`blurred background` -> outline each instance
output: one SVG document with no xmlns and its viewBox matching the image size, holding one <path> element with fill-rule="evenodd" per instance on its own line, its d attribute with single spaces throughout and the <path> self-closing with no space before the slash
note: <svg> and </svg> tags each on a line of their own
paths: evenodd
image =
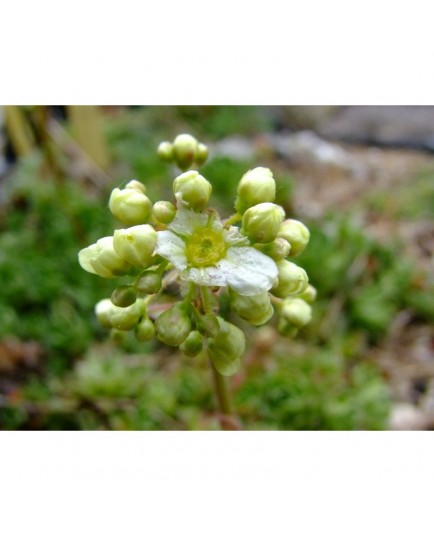
<svg viewBox="0 0 434 536">
<path fill-rule="evenodd" d="M 146 184 L 151 200 L 171 199 L 171 185 L 175 171 L 156 158 L 157 143 L 187 131 L 209 146 L 211 156 L 200 172 L 213 183 L 213 198 L 223 217 L 230 214 L 238 180 L 249 169 L 261 165 L 272 169 L 278 185 L 278 199 L 288 215 L 306 223 L 311 231 L 311 243 L 296 262 L 305 268 L 318 292 L 313 321 L 294 341 L 280 337 L 273 325 L 250 330 L 248 348 L 241 371 L 230 380 L 236 408 L 245 430 L 434 430 L 434 107 L 312 106 L 241 107 L 237 106 L 98 107 L 90 106 L 4 106 L 0 112 L 0 430 L 218 430 L 209 366 L 205 360 L 188 358 L 156 342 L 142 344 L 129 335 L 114 339 L 96 323 L 93 309 L 96 301 L 110 296 L 115 284 L 82 271 L 77 260 L 78 250 L 111 233 L 117 224 L 106 207 L 111 189 L 134 177 Z"/>
</svg>

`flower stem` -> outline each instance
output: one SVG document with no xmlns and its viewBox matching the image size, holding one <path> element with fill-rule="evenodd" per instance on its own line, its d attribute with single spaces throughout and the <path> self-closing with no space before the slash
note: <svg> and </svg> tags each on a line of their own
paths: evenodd
<svg viewBox="0 0 434 536">
<path fill-rule="evenodd" d="M 225 377 L 220 374 L 215 368 L 211 361 L 210 361 L 213 376 L 215 391 L 219 409 L 219 418 L 221 429 L 226 431 L 231 430 L 240 430 L 240 425 L 237 418 L 234 413 Z"/>
<path fill-rule="evenodd" d="M 187 291 L 184 297 L 184 301 L 188 303 L 190 303 L 192 300 L 194 296 L 196 291 L 196 285 L 195 287 L 194 283 L 190 283 Z"/>
<path fill-rule="evenodd" d="M 213 375 L 214 386 L 219 412 L 219 419 L 222 430 L 240 430 L 240 425 L 232 407 L 230 395 L 225 377 L 218 372 L 210 359 L 211 370 Z M 201 285 L 200 292 L 202 303 L 202 308 L 205 314 L 213 314 L 211 293 L 209 288 Z"/>
<path fill-rule="evenodd" d="M 241 221 L 242 217 L 241 214 L 237 213 L 235 213 L 224 222 L 226 226 L 227 225 L 231 225 L 234 223 L 238 223 L 236 222 Z"/>
<path fill-rule="evenodd" d="M 212 306 L 212 300 L 209 288 L 204 286 L 200 286 L 200 292 L 202 303 L 202 307 L 205 314 L 211 314 L 213 313 Z"/>
</svg>

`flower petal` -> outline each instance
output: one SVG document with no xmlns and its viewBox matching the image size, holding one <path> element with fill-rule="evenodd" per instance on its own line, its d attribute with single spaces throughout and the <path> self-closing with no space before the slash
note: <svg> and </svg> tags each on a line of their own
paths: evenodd
<svg viewBox="0 0 434 536">
<path fill-rule="evenodd" d="M 253 248 L 249 247 L 231 247 L 228 250 L 225 258 L 219 261 L 216 265 L 220 272 L 226 276 L 227 285 L 232 288 L 240 295 L 249 296 L 255 295 L 263 291 L 268 291 L 274 284 L 278 275 L 278 270 L 274 261 L 267 256 Z"/>
<path fill-rule="evenodd" d="M 216 214 L 215 214 L 211 216 L 212 220 L 211 221 L 211 225 L 212 229 L 218 232 L 222 232 L 223 230 L 223 225 L 222 223 Z"/>
<path fill-rule="evenodd" d="M 232 246 L 246 246 L 251 245 L 247 237 L 243 236 L 240 232 L 239 228 L 235 226 L 230 226 L 223 229 L 223 233 L 224 239 L 226 243 Z"/>
<path fill-rule="evenodd" d="M 170 231 L 159 231 L 157 234 L 157 244 L 154 252 L 164 258 L 170 261 L 174 266 L 180 270 L 184 270 L 187 266 L 187 260 L 185 252 L 185 244 L 182 239 L 172 232 Z"/>
<path fill-rule="evenodd" d="M 173 221 L 168 226 L 168 228 L 178 234 L 188 236 L 192 234 L 196 228 L 201 227 L 205 227 L 207 224 L 209 219 L 209 215 L 205 213 L 198 213 L 188 209 L 181 207 L 179 207 L 176 215 Z"/>
<path fill-rule="evenodd" d="M 226 274 L 221 271 L 218 267 L 218 265 L 214 266 L 199 268 L 192 267 L 185 271 L 180 274 L 182 280 L 194 282 L 198 285 L 207 286 L 227 286 L 227 278 Z"/>
<path fill-rule="evenodd" d="M 98 248 L 96 244 L 93 244 L 79 251 L 78 257 L 79 263 L 83 269 L 90 273 L 95 274 L 97 273 L 93 267 L 92 261 L 98 257 Z"/>
</svg>

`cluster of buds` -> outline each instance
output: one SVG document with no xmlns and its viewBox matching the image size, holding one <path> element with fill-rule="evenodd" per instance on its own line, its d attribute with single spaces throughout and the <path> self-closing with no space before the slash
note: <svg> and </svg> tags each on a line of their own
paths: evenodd
<svg viewBox="0 0 434 536">
<path fill-rule="evenodd" d="M 305 249 L 309 239 L 309 230 L 300 221 L 286 218 L 283 208 L 275 204 L 276 184 L 270 169 L 259 167 L 249 171 L 239 181 L 234 215 L 222 221 L 215 210 L 208 207 L 213 186 L 198 171 L 188 168 L 205 160 L 208 150 L 190 135 L 180 134 L 172 144 L 165 142 L 159 146 L 158 153 L 164 160 L 174 162 L 184 171 L 173 181 L 173 199 L 152 203 L 143 184 L 135 180 L 128 182 L 124 188 L 115 188 L 110 196 L 109 210 L 126 227 L 115 230 L 113 236 L 103 238 L 79 252 L 79 264 L 89 272 L 105 278 L 130 276 L 130 282 L 117 287 L 109 299 L 102 300 L 96 306 L 96 315 L 103 326 L 114 330 L 133 331 L 138 340 L 145 342 L 154 338 L 171 347 L 178 347 L 186 356 L 194 357 L 205 351 L 218 371 L 225 376 L 238 371 L 246 344 L 244 332 L 233 321 L 237 316 L 254 326 L 264 325 L 276 314 L 280 334 L 292 337 L 311 320 L 311 305 L 317 292 L 308 282 L 307 273 L 292 260 Z M 231 314 L 220 315 L 220 304 L 225 295 L 231 310 Z"/>
<path fill-rule="evenodd" d="M 175 163 L 180 170 L 186 170 L 194 165 L 199 166 L 203 164 L 207 160 L 208 154 L 208 148 L 203 144 L 198 142 L 194 137 L 189 134 L 179 134 L 172 143 L 167 141 L 161 142 L 157 150 L 158 156 L 164 161 L 170 163 Z"/>
</svg>

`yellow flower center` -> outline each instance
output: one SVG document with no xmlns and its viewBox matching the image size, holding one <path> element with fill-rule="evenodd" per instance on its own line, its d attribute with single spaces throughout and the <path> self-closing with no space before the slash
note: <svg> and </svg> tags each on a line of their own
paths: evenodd
<svg viewBox="0 0 434 536">
<path fill-rule="evenodd" d="M 188 263 L 196 267 L 205 267 L 213 265 L 225 256 L 226 250 L 226 244 L 221 233 L 210 228 L 202 228 L 196 230 L 187 240 L 186 254 Z"/>
</svg>

